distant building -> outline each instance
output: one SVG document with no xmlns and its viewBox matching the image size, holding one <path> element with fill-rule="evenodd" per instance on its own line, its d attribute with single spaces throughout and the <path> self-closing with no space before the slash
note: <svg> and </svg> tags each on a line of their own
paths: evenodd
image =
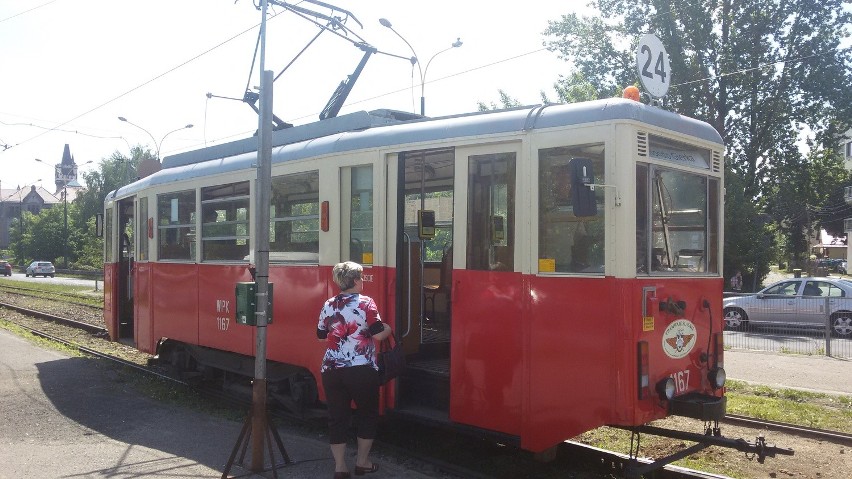
<svg viewBox="0 0 852 479">
<path fill-rule="evenodd" d="M 840 259 L 847 259 L 847 235 L 839 236 L 835 236 L 829 235 L 823 228 L 820 233 L 816 243 L 811 246 L 811 253 L 821 258 Z"/>
<path fill-rule="evenodd" d="M 61 203 L 61 199 L 42 187 L 34 185 L 17 188 L 3 188 L 0 182 L 0 249 L 8 249 L 10 241 L 10 231 L 15 220 L 21 217 L 22 211 L 27 211 L 35 215 L 39 214 L 42 209 L 49 208 Z"/>
<path fill-rule="evenodd" d="M 72 201 L 83 188 L 77 178 L 77 166 L 70 152 L 70 147 L 66 143 L 60 163 L 55 165 L 55 192 L 51 192 L 43 187 L 34 185 L 17 185 L 11 188 L 3 182 L 0 175 L 0 249 L 8 249 L 10 242 L 10 230 L 15 220 L 21 217 L 21 211 L 28 211 L 35 215 L 39 214 L 43 209 L 52 207 L 63 202 L 63 195 L 67 191 L 69 201 Z"/>
</svg>

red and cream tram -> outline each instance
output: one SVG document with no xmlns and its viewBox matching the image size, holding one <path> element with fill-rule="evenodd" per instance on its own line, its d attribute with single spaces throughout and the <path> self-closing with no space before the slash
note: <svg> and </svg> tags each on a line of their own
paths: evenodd
<svg viewBox="0 0 852 479">
<path fill-rule="evenodd" d="M 318 379 L 324 345 L 315 340 L 316 323 L 322 302 L 337 292 L 331 277 L 332 265 L 350 259 L 365 265 L 365 292 L 376 300 L 384 319 L 403 337 L 408 371 L 381 391 L 384 411 L 427 418 L 509 438 L 529 451 L 544 451 L 566 439 L 602 425 L 637 426 L 673 414 L 714 421 L 725 412 L 722 334 L 723 141 L 710 125 L 634 101 L 616 98 L 574 104 L 543 106 L 431 119 L 403 117 L 395 111 L 360 112 L 273 132 L 269 283 L 274 283 L 273 314 L 267 335 L 270 394 L 292 408 L 311 406 L 325 397 Z M 189 372 L 230 377 L 252 376 L 256 328 L 235 321 L 235 283 L 252 281 L 257 138 L 248 139 L 167 157 L 159 171 L 109 194 L 105 206 L 105 319 L 111 336 Z"/>
</svg>

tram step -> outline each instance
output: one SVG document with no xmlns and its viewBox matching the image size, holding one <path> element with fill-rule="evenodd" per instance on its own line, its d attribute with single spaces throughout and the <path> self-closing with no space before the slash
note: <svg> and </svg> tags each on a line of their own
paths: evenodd
<svg viewBox="0 0 852 479">
<path fill-rule="evenodd" d="M 445 411 L 449 409 L 449 380 L 448 376 L 421 369 L 408 368 L 399 379 L 399 394 L 400 402 L 403 406 L 414 405 Z"/>
</svg>

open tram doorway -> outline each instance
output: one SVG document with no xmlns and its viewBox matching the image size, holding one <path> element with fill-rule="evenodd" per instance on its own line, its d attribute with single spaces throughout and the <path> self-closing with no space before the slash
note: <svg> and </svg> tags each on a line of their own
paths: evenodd
<svg viewBox="0 0 852 479">
<path fill-rule="evenodd" d="M 453 148 L 443 148 L 399 153 L 398 187 L 396 192 L 398 209 L 396 238 L 397 264 L 397 332 L 402 336 L 407 356 L 408 373 L 400 378 L 399 405 L 404 408 L 417 405 L 447 411 L 449 406 L 450 336 L 452 320 L 453 210 L 455 175 L 455 153 Z"/>
<path fill-rule="evenodd" d="M 134 247 L 134 198 L 131 197 L 118 202 L 118 221 L 116 230 L 118 234 L 118 249 L 119 269 L 116 294 L 117 298 L 118 320 L 118 341 L 128 344 L 134 344 L 134 302 L 133 291 Z"/>
</svg>

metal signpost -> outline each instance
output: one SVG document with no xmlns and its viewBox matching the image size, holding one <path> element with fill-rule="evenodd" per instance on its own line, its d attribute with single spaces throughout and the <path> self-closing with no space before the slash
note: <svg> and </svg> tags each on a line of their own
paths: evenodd
<svg viewBox="0 0 852 479">
<path fill-rule="evenodd" d="M 252 392 L 252 407 L 221 478 L 226 479 L 237 453 L 241 446 L 244 452 L 250 438 L 252 449 L 250 470 L 255 473 L 264 472 L 264 447 L 274 438 L 279 451 L 288 465 L 292 463 L 275 428 L 268 422 L 267 407 L 267 380 L 266 373 L 268 312 L 271 301 L 269 294 L 269 237 L 271 182 L 272 112 L 272 94 L 273 72 L 265 70 L 265 41 L 267 9 L 267 0 L 262 0 L 261 7 L 262 16 L 261 27 L 260 69 L 261 73 L 259 120 L 259 138 L 256 193 L 255 251 L 254 258 L 255 265 L 256 309 L 255 322 L 256 334 L 255 373 Z M 271 442 L 269 445 L 271 470 L 277 478 L 275 458 L 272 454 L 273 450 Z"/>
</svg>

